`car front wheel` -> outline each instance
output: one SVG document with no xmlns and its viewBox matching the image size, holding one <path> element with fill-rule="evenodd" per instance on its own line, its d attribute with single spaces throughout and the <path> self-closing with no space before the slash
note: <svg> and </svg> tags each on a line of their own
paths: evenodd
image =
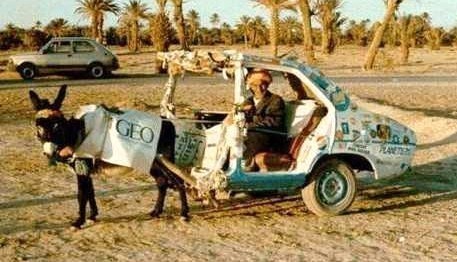
<svg viewBox="0 0 457 262">
<path fill-rule="evenodd" d="M 19 65 L 18 71 L 21 77 L 25 80 L 31 80 L 36 77 L 37 72 L 36 68 L 33 64 L 27 63 L 20 66 Z"/>
<path fill-rule="evenodd" d="M 97 79 L 105 77 L 106 71 L 103 65 L 99 63 L 93 63 L 95 64 L 91 64 L 88 69 L 88 72 L 91 77 Z"/>
<path fill-rule="evenodd" d="M 310 181 L 302 190 L 302 197 L 308 209 L 315 214 L 319 216 L 333 216 L 341 214 L 351 205 L 355 198 L 356 194 L 356 180 L 352 169 L 345 162 L 335 159 L 331 159 L 323 162 L 316 167 L 311 174 Z"/>
</svg>

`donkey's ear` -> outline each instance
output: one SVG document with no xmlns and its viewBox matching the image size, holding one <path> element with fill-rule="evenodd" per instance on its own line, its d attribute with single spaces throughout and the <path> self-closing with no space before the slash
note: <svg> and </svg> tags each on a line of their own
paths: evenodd
<svg viewBox="0 0 457 262">
<path fill-rule="evenodd" d="M 30 90 L 29 92 L 29 96 L 33 106 L 34 110 L 38 111 L 39 109 L 40 111 L 41 101 L 39 97 L 34 91 Z"/>
<path fill-rule="evenodd" d="M 61 108 L 64 98 L 65 100 L 67 85 L 62 85 L 54 102 L 52 105 L 52 108 L 56 110 L 59 110 Z"/>
</svg>

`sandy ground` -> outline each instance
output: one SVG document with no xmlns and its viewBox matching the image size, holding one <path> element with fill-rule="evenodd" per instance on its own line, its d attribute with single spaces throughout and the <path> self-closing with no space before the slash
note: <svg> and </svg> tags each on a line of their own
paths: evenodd
<svg viewBox="0 0 457 262">
<path fill-rule="evenodd" d="M 276 197 L 269 199 L 238 199 L 232 203 L 226 203 L 222 210 L 216 211 L 204 207 L 198 202 L 190 201 L 192 220 L 188 223 L 178 222 L 178 195 L 174 192 L 168 195 L 166 213 L 159 219 L 150 219 L 147 215 L 157 194 L 152 178 L 141 174 L 126 176 L 100 175 L 95 178 L 101 222 L 77 232 L 70 231 L 69 223 L 77 214 L 75 178 L 62 167 L 48 167 L 40 152 L 40 147 L 34 136 L 31 120 L 33 115 L 28 99 L 27 89 L 0 90 L 0 261 L 112 261 L 196 261 L 200 260 L 229 261 L 455 261 L 457 240 L 457 144 L 456 86 L 452 84 L 406 84 L 402 87 L 394 83 L 371 86 L 356 84 L 346 86 L 360 106 L 389 116 L 413 128 L 417 133 L 419 144 L 412 173 L 386 181 L 379 181 L 364 188 L 346 215 L 329 218 L 319 218 L 308 212 L 300 198 L 293 196 L 283 199 Z M 156 113 L 163 90 L 160 85 L 138 84 L 112 84 L 114 85 L 70 87 L 63 109 L 69 116 L 80 104 L 99 103 L 129 107 Z M 187 108 L 203 108 L 224 111 L 230 107 L 232 92 L 230 84 L 218 80 L 202 85 L 198 78 L 185 78 L 177 95 L 178 113 L 187 114 Z M 335 64 L 333 73 L 330 63 L 322 61 L 324 73 L 358 75 L 358 70 L 346 64 Z M 142 67 L 147 67 L 145 58 L 126 55 L 131 63 L 125 73 L 140 72 Z M 55 95 L 57 87 L 36 89 L 41 95 L 51 97 Z M 448 65 L 445 69 L 430 69 L 430 74 L 451 74 L 454 65 Z M 429 54 L 424 51 L 416 60 L 427 61 Z M 404 67 L 391 74 L 411 74 Z M 423 74 L 416 67 L 415 74 Z M 346 56 L 354 51 L 348 48 Z"/>
</svg>

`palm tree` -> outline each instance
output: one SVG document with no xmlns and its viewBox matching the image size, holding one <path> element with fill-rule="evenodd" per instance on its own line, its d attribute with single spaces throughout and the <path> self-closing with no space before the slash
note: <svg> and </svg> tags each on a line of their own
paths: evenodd
<svg viewBox="0 0 457 262">
<path fill-rule="evenodd" d="M 221 21 L 219 14 L 215 13 L 213 13 L 210 18 L 210 22 L 213 26 L 213 28 L 218 28 Z"/>
<path fill-rule="evenodd" d="M 151 16 L 150 21 L 150 31 L 152 40 L 156 51 L 168 51 L 169 47 L 171 43 L 174 32 L 170 21 L 167 14 L 166 9 L 167 0 L 156 0 L 156 4 L 158 5 L 158 12 Z"/>
<path fill-rule="evenodd" d="M 225 45 L 231 45 L 233 44 L 233 40 L 234 36 L 233 31 L 230 25 L 229 24 L 224 22 L 221 26 L 221 30 L 220 28 L 221 34 L 221 39 Z"/>
<path fill-rule="evenodd" d="M 98 40 L 102 42 L 104 38 L 104 31 L 103 29 L 104 27 L 105 13 L 109 12 L 110 13 L 117 15 L 120 11 L 119 7 L 115 2 L 115 0 L 98 0 L 102 3 L 100 4 L 101 8 L 101 11 L 98 17 L 99 22 L 98 23 L 98 38 L 101 40 Z"/>
<path fill-rule="evenodd" d="M 290 8 L 294 4 L 288 0 L 251 0 L 269 10 L 270 14 L 270 41 L 273 55 L 275 58 L 278 54 L 278 45 L 279 25 L 280 21 L 279 17 L 280 11 L 286 8 Z"/>
<path fill-rule="evenodd" d="M 311 64 L 315 63 L 315 56 L 313 47 L 313 43 L 311 19 L 312 12 L 310 7 L 309 0 L 298 0 L 297 5 L 302 17 L 303 38 L 303 42 L 305 54 L 308 63 Z"/>
<path fill-rule="evenodd" d="M 245 48 L 248 48 L 248 37 L 250 30 L 251 17 L 244 15 L 240 17 L 239 21 L 236 25 L 237 29 L 242 33 L 245 46 Z"/>
<path fill-rule="evenodd" d="M 200 18 L 199 14 L 196 10 L 192 9 L 186 14 L 186 22 L 188 25 L 190 39 L 190 43 L 193 44 L 195 44 L 197 39 L 197 34 L 200 27 Z"/>
<path fill-rule="evenodd" d="M 297 32 L 299 32 L 301 25 L 298 21 L 296 17 L 292 16 L 286 16 L 281 22 L 281 28 L 282 26 L 281 32 L 283 37 L 282 37 L 285 43 L 289 46 L 293 46 L 299 37 Z"/>
<path fill-rule="evenodd" d="M 443 38 L 445 35 L 445 30 L 441 27 L 431 27 L 425 34 L 425 35 L 427 42 L 428 45 L 431 50 L 440 50 L 441 45 Z"/>
<path fill-rule="evenodd" d="M 411 42 L 410 40 L 411 38 L 411 33 L 414 32 L 413 29 L 413 24 L 412 15 L 404 15 L 399 18 L 397 26 L 398 32 L 399 30 L 400 39 L 401 61 L 402 64 L 407 64 L 408 62 L 409 54 L 409 50 Z"/>
<path fill-rule="evenodd" d="M 91 33 L 92 37 L 96 39 L 97 41 L 101 42 L 103 38 L 103 31 L 104 17 L 106 12 L 110 12 L 116 15 L 119 11 L 119 7 L 115 2 L 115 0 L 77 0 L 80 6 L 75 9 L 75 13 L 80 15 L 88 19 L 90 19 L 91 23 Z"/>
<path fill-rule="evenodd" d="M 172 2 L 174 6 L 174 15 L 173 15 L 178 37 L 180 43 L 181 49 L 185 50 L 189 50 L 189 49 L 187 41 L 187 36 L 185 26 L 185 22 L 183 12 L 183 0 L 172 0 Z"/>
<path fill-rule="evenodd" d="M 54 19 L 49 22 L 44 29 L 45 32 L 54 37 L 59 37 L 63 36 L 65 32 L 68 28 L 68 21 L 62 18 L 56 18 L 58 19 Z"/>
<path fill-rule="evenodd" d="M 332 54 L 335 48 L 337 40 L 335 36 L 336 32 L 339 28 L 347 19 L 341 17 L 341 13 L 336 10 L 341 7 L 342 0 L 318 0 L 316 3 L 316 8 L 318 12 L 318 20 L 322 27 L 322 39 L 321 43 L 322 47 L 322 52 L 326 54 Z"/>
<path fill-rule="evenodd" d="M 426 32 L 430 30 L 431 26 L 431 19 L 428 13 L 424 12 L 424 13 L 420 15 L 416 15 L 412 17 L 411 25 L 413 32 L 411 32 L 410 44 L 412 48 L 415 48 L 417 44 L 423 45 L 426 41 Z"/>
<path fill-rule="evenodd" d="M 346 31 L 346 38 L 354 44 L 361 46 L 365 46 L 367 45 L 368 37 L 368 29 L 367 27 L 370 21 L 369 19 L 364 19 L 358 23 L 352 19 L 349 23 L 348 27 Z"/>
<path fill-rule="evenodd" d="M 259 40 L 265 40 L 262 42 L 266 42 L 266 36 L 268 29 L 264 19 L 260 16 L 255 16 L 250 23 L 250 31 L 251 35 L 250 37 L 251 43 L 251 47 L 258 47 L 262 41 Z"/>
<path fill-rule="evenodd" d="M 369 70 L 373 69 L 375 59 L 382 41 L 383 36 L 385 31 L 395 12 L 403 1 L 404 0 L 388 0 L 384 3 L 386 3 L 386 12 L 384 16 L 383 20 L 381 24 L 376 31 L 376 32 L 367 53 L 363 67 L 365 70 Z"/>
<path fill-rule="evenodd" d="M 33 29 L 40 30 L 42 27 L 42 22 L 38 20 L 37 20 L 34 25 L 33 28 Z"/>
<path fill-rule="evenodd" d="M 148 8 L 146 4 L 141 2 L 141 0 L 129 0 L 129 3 L 125 4 L 123 9 L 122 16 L 127 24 L 128 24 L 129 30 L 128 38 L 129 42 L 129 50 L 136 52 L 139 50 L 139 23 L 140 19 L 147 19 L 147 14 Z"/>
</svg>

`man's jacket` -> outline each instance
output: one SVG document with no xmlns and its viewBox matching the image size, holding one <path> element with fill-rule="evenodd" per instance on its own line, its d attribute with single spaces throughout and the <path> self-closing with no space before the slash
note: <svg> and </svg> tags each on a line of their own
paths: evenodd
<svg viewBox="0 0 457 262">
<path fill-rule="evenodd" d="M 281 97 L 268 91 L 257 105 L 255 105 L 253 97 L 248 98 L 245 103 L 248 105 L 254 105 L 253 110 L 247 113 L 247 120 L 249 129 L 266 129 L 274 131 L 282 132 L 286 132 L 285 123 L 285 103 Z"/>
</svg>

